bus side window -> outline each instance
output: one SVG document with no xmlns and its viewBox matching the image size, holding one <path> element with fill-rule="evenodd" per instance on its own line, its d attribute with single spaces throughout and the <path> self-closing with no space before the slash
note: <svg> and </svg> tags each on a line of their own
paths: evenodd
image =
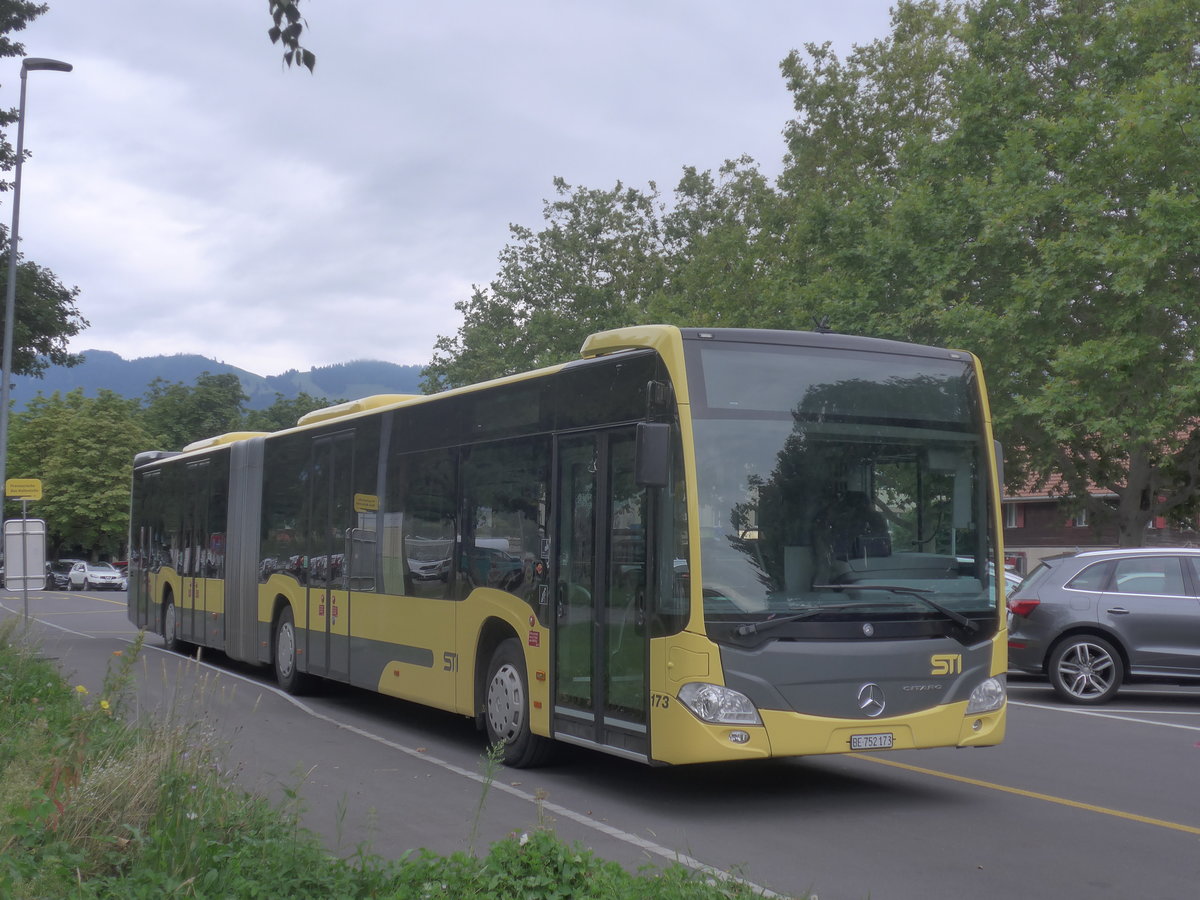
<svg viewBox="0 0 1200 900">
<path fill-rule="evenodd" d="M 463 596 L 478 587 L 494 588 L 514 594 L 532 605 L 538 602 L 538 592 L 545 570 L 541 557 L 545 534 L 550 448 L 549 438 L 535 437 L 472 447 L 463 467 L 465 504 L 460 565 L 464 581 Z"/>
<path fill-rule="evenodd" d="M 457 528 L 455 458 L 453 451 L 430 451 L 395 456 L 390 464 L 388 497 L 384 514 L 384 544 L 382 555 L 385 592 L 440 599 L 449 597 L 452 580 L 452 558 Z"/>
</svg>

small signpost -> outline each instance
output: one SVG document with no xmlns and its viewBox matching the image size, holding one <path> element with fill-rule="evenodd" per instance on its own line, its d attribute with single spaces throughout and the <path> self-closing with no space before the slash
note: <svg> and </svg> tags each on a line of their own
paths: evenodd
<svg viewBox="0 0 1200 900">
<path fill-rule="evenodd" d="M 28 501 L 42 499 L 42 484 L 40 479 L 7 479 L 5 486 L 5 498 L 20 500 L 22 504 L 22 518 L 5 521 L 3 528 L 5 565 L 4 574 L 5 589 L 10 590 L 21 589 L 24 602 L 24 619 L 28 621 L 28 590 L 44 590 L 46 573 L 46 528 L 44 520 L 27 518 Z"/>
<path fill-rule="evenodd" d="M 11 478 L 6 481 L 5 486 L 6 498 L 14 500 L 21 500 L 25 502 L 33 500 L 41 500 L 43 496 L 41 480 L 28 478 Z"/>
</svg>

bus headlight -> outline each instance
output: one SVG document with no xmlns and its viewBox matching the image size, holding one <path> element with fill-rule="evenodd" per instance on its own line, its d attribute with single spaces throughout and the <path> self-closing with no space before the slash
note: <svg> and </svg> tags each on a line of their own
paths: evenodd
<svg viewBox="0 0 1200 900">
<path fill-rule="evenodd" d="M 743 694 L 723 686 L 705 683 L 687 683 L 679 690 L 678 699 L 695 715 L 704 722 L 715 724 L 761 725 L 762 721 L 752 702 Z"/>
<path fill-rule="evenodd" d="M 978 685 L 971 693 L 965 715 L 973 715 L 993 711 L 1000 708 L 1004 704 L 1006 697 L 1006 686 L 1002 677 L 990 677 Z"/>
</svg>

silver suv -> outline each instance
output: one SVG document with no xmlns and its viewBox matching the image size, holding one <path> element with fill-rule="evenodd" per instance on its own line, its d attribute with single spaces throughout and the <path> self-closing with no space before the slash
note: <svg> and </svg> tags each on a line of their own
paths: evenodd
<svg viewBox="0 0 1200 900">
<path fill-rule="evenodd" d="M 1009 666 L 1011 670 L 1046 675 L 1059 697 L 1078 704 L 1099 704 L 1111 700 L 1125 681 L 1137 679 L 1177 682 L 1200 679 L 1200 549 L 1146 548 L 1086 552 L 1045 559 L 1009 597 Z"/>
</svg>

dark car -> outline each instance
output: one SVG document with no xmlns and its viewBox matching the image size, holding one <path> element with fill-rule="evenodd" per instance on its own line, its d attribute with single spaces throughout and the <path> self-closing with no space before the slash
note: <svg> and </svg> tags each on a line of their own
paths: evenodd
<svg viewBox="0 0 1200 900">
<path fill-rule="evenodd" d="M 1147 548 L 1088 552 L 1045 559 L 1009 597 L 1009 667 L 1015 671 L 1046 675 L 1058 696 L 1073 703 L 1098 704 L 1113 699 L 1123 683 L 1142 679 L 1177 683 L 1200 680 L 1200 548 Z"/>
<path fill-rule="evenodd" d="M 81 561 L 74 559 L 61 559 L 47 564 L 46 587 L 52 590 L 70 590 L 69 574 L 73 566 Z"/>
</svg>

